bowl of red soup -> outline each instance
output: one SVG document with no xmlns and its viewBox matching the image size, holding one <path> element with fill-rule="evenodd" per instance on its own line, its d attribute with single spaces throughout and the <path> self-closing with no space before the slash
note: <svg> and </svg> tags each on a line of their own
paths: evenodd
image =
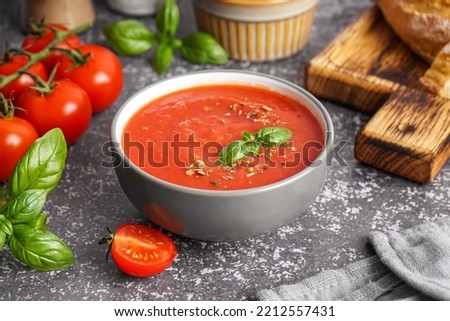
<svg viewBox="0 0 450 321">
<path fill-rule="evenodd" d="M 243 71 L 215 70 L 186 74 L 157 82 L 143 89 L 127 100 L 115 115 L 111 129 L 114 165 L 119 182 L 130 201 L 154 223 L 172 232 L 196 239 L 218 241 L 242 239 L 266 233 L 286 224 L 300 216 L 314 200 L 320 191 L 326 178 L 327 166 L 330 162 L 333 139 L 333 126 L 329 115 L 320 102 L 304 89 L 288 81 L 267 75 Z"/>
</svg>

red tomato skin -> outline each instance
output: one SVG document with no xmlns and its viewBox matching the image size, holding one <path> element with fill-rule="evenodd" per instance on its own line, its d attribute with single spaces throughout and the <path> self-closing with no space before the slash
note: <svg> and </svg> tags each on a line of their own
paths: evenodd
<svg viewBox="0 0 450 321">
<path fill-rule="evenodd" d="M 90 53 L 91 56 L 88 58 L 86 63 L 74 68 L 72 60 L 68 56 L 61 57 L 59 66 L 54 79 L 61 79 L 68 78 L 82 87 L 87 93 L 91 101 L 94 114 L 100 112 L 111 106 L 120 94 L 123 86 L 123 74 L 121 64 L 116 55 L 107 48 L 93 44 L 88 44 L 80 47 L 81 53 L 85 55 Z"/>
<path fill-rule="evenodd" d="M 38 138 L 38 134 L 32 125 L 26 120 L 14 116 L 10 118 L 0 117 L 0 181 L 7 181 L 12 173 L 17 163 L 23 156 L 34 141 Z"/>
<path fill-rule="evenodd" d="M 89 126 L 92 116 L 92 109 L 89 98 L 82 88 L 69 80 L 56 81 L 56 86 L 50 94 L 42 94 L 31 88 L 27 89 L 19 98 L 16 105 L 21 108 L 16 111 L 16 115 L 29 121 L 36 129 L 40 137 L 53 128 L 60 128 L 64 135 L 68 145 L 74 144 L 83 134 Z"/>
<path fill-rule="evenodd" d="M 55 36 L 54 31 L 46 27 L 44 33 L 41 35 L 35 35 L 31 34 L 27 35 L 22 44 L 22 48 L 29 52 L 34 53 L 42 51 L 50 42 L 54 40 Z M 70 50 L 81 46 L 81 40 L 75 35 L 71 35 L 58 44 L 57 48 Z M 63 54 L 63 53 L 56 51 L 52 51 L 49 57 L 46 58 L 41 61 L 44 65 L 49 73 L 51 72 Z M 58 24 L 50 24 L 51 27 L 60 30 L 69 30 L 65 26 Z"/>
<path fill-rule="evenodd" d="M 0 89 L 0 92 L 7 98 L 15 99 L 21 95 L 25 89 L 35 84 L 34 80 L 28 75 L 22 75 L 15 80 L 4 87 Z M 12 55 L 11 60 L 6 63 L 0 64 L 0 75 L 6 76 L 12 74 L 24 66 L 28 62 L 29 58 L 25 56 L 21 55 Z M 44 66 L 41 62 L 37 62 L 28 69 L 28 73 L 29 72 L 38 76 L 45 81 L 49 80 L 47 71 Z M 0 59 L 4 59 L 3 55 Z"/>
<path fill-rule="evenodd" d="M 111 250 L 112 259 L 121 271 L 131 276 L 138 277 L 147 277 L 155 275 L 161 272 L 171 265 L 177 253 L 176 247 L 171 238 L 159 231 L 147 225 L 132 223 L 127 223 L 120 226 L 116 231 L 112 243 Z M 132 254 L 137 252 L 141 252 L 142 256 L 141 258 L 138 253 L 135 258 Z M 143 251 L 134 251 L 138 248 Z M 144 258 L 147 251 L 147 258 Z M 150 258 L 148 255 L 153 255 Z"/>
</svg>

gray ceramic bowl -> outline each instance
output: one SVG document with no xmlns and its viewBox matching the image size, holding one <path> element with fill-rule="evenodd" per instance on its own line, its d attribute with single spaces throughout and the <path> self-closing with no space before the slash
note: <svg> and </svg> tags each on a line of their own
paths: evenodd
<svg viewBox="0 0 450 321">
<path fill-rule="evenodd" d="M 319 101 L 308 92 L 296 85 L 285 80 L 266 75 L 242 71 L 214 70 L 193 73 L 175 77 L 155 83 L 141 90 L 125 102 L 115 115 L 111 130 L 111 140 L 114 147 L 115 169 L 119 181 L 125 193 L 138 210 L 146 214 L 149 220 L 172 232 L 196 239 L 218 241 L 242 239 L 266 233 L 286 224 L 301 215 L 317 196 L 323 185 L 326 177 L 327 166 L 330 162 L 333 139 L 333 127 L 329 114 Z M 149 102 L 172 92 L 191 87 L 212 84 L 230 84 L 248 84 L 271 88 L 300 102 L 314 114 L 323 128 L 325 135 L 325 146 L 318 158 L 306 169 L 286 179 L 263 187 L 241 190 L 219 191 L 197 189 L 185 187 L 164 181 L 148 174 L 135 165 L 125 156 L 120 144 L 122 134 L 124 127 L 132 115 Z"/>
</svg>

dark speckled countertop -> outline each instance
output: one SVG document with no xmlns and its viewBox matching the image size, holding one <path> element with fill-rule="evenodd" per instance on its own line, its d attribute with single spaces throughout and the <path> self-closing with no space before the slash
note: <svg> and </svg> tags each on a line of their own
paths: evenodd
<svg viewBox="0 0 450 321">
<path fill-rule="evenodd" d="M 0 300 L 251 300 L 256 290 L 287 282 L 293 282 L 314 274 L 324 269 L 337 268 L 373 253 L 367 243 L 368 232 L 374 230 L 398 230 L 448 215 L 450 211 L 450 164 L 446 164 L 433 183 L 426 185 L 420 185 L 366 166 L 355 160 L 353 156 L 354 137 L 367 120 L 367 116 L 331 103 L 322 101 L 334 120 L 337 141 L 348 141 L 341 151 L 346 167 L 334 162 L 323 190 L 307 212 L 291 223 L 269 234 L 243 241 L 226 243 L 209 243 L 172 235 L 177 245 L 179 253 L 173 265 L 160 275 L 145 279 L 136 279 L 123 274 L 111 263 L 105 264 L 105 248 L 97 245 L 98 238 L 104 235 L 106 226 L 112 228 L 129 221 L 146 222 L 145 218 L 135 210 L 122 191 L 112 168 L 102 168 L 102 145 L 108 141 L 110 124 L 115 112 L 124 101 L 138 90 L 159 79 L 149 66 L 149 54 L 138 58 L 121 57 L 126 83 L 120 98 L 109 110 L 95 116 L 88 131 L 78 143 L 69 149 L 66 171 L 58 188 L 50 195 L 45 210 L 49 215 L 49 228 L 67 242 L 76 255 L 76 266 L 60 271 L 45 273 L 32 271 L 14 259 L 7 248 L 0 252 Z M 305 67 L 308 61 L 331 41 L 343 28 L 371 6 L 371 0 L 320 0 L 316 18 L 309 45 L 299 54 L 281 61 L 257 64 L 231 61 L 225 68 L 251 70 L 278 76 L 302 85 Z M 97 20 L 94 28 L 82 35 L 83 41 L 105 44 L 101 29 L 106 23 L 125 18 L 108 10 L 104 1 L 96 1 Z M 10 18 L 8 1 L 0 1 L 0 44 L 7 40 L 14 46 L 19 46 L 23 35 Z M 190 1 L 180 1 L 182 8 L 182 24 L 180 36 L 193 31 L 195 27 Z M 177 57 L 164 77 L 212 67 L 189 64 Z M 147 17 L 142 21 L 153 25 L 153 17 Z"/>
</svg>

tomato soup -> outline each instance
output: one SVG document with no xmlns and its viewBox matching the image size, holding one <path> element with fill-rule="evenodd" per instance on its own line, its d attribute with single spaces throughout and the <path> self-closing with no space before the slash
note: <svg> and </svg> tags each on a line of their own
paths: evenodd
<svg viewBox="0 0 450 321">
<path fill-rule="evenodd" d="M 122 147 L 125 153 L 134 164 L 151 175 L 174 184 L 200 189 L 217 190 L 233 190 L 259 187 L 282 180 L 297 173 L 312 163 L 323 149 L 325 135 L 321 126 L 313 114 L 299 102 L 267 88 L 242 85 L 209 85 L 181 90 L 162 97 L 150 102 L 135 113 L 125 126 L 122 136 Z M 292 132 L 292 138 L 278 146 L 266 147 L 260 146 L 256 152 L 230 165 L 223 165 L 218 162 L 219 151 L 233 141 L 241 139 L 243 133 L 254 133 L 268 127 L 286 128 Z"/>
</svg>

